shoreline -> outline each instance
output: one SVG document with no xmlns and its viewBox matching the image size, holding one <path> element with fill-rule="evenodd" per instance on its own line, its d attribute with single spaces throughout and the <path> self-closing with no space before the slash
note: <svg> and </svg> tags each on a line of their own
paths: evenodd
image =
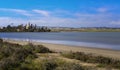
<svg viewBox="0 0 120 70">
<path fill-rule="evenodd" d="M 59 44 L 45 43 L 41 42 L 27 41 L 17 40 L 7 39 L 3 39 L 3 40 L 11 43 L 15 43 L 23 45 L 30 43 L 32 43 L 36 45 L 43 45 L 48 48 L 56 52 L 70 52 L 68 51 L 79 52 L 90 53 L 95 55 L 108 57 L 118 59 L 120 59 L 120 54 L 119 56 L 120 52 L 120 51 L 116 50 L 101 48 L 88 47 L 84 46 L 75 46 L 65 45 Z"/>
<path fill-rule="evenodd" d="M 26 39 L 21 38 L 23 39 L 17 38 L 3 38 L 1 39 L 8 40 L 17 40 L 22 41 L 33 42 L 46 43 L 52 44 L 63 45 L 69 46 L 80 47 L 92 48 L 101 49 L 111 50 L 120 51 L 119 45 L 120 47 L 120 45 L 110 44 L 101 43 L 87 42 L 80 42 L 74 41 L 70 41 L 64 40 L 66 41 L 62 40 L 44 40 L 32 39 L 24 38 Z"/>
</svg>

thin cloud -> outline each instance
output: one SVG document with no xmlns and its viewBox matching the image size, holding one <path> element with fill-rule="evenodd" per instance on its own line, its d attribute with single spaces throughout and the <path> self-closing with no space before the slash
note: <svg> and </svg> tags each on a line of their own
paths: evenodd
<svg viewBox="0 0 120 70">
<path fill-rule="evenodd" d="M 111 25 L 112 24 L 120 25 L 120 20 L 116 21 L 111 21 Z"/>
<path fill-rule="evenodd" d="M 19 18 L 7 17 L 0 17 L 0 24 L 1 26 L 5 24 L 7 25 L 11 23 L 19 24 L 23 24 L 27 23 L 27 20 L 25 19 Z"/>
<path fill-rule="evenodd" d="M 10 9 L 4 8 L 0 8 L 0 11 L 10 12 L 14 12 L 25 16 L 31 16 L 33 15 L 27 12 L 29 11 L 18 9 Z"/>
<path fill-rule="evenodd" d="M 78 19 L 66 18 L 50 17 L 46 18 L 45 17 L 37 18 L 32 18 L 28 20 L 27 20 L 23 18 L 19 18 L 5 17 L 0 17 L 0 22 L 1 24 L 0 25 L 3 25 L 3 23 L 7 25 L 11 23 L 14 23 L 16 25 L 23 23 L 21 24 L 27 24 L 29 22 L 33 24 L 35 24 L 45 26 L 66 26 L 69 25 L 67 26 L 72 25 L 74 24 L 75 25 L 79 24 Z"/>
<path fill-rule="evenodd" d="M 109 12 L 109 9 L 104 7 L 100 7 L 102 8 L 97 8 L 97 11 L 103 13 L 107 12 L 108 10 Z"/>
<path fill-rule="evenodd" d="M 116 20 L 112 19 L 116 16 L 111 15 L 97 14 L 78 14 L 80 15 L 74 18 L 70 17 L 63 18 L 65 17 L 52 17 L 54 16 L 46 17 L 39 17 L 35 16 L 31 18 L 27 19 L 21 18 L 5 17 L 0 17 L 0 25 L 3 25 L 3 23 L 7 25 L 11 23 L 13 23 L 17 25 L 18 24 L 22 24 L 20 23 L 25 24 L 27 24 L 29 22 L 33 24 L 36 24 L 42 26 L 58 26 L 73 27 L 88 27 L 101 26 L 105 25 L 106 26 L 111 26 L 120 25 L 118 21 L 117 23 L 118 20 Z M 110 17 L 111 16 L 113 17 Z"/>
<path fill-rule="evenodd" d="M 112 14 L 112 15 L 108 13 L 95 13 L 97 14 L 86 13 L 82 14 L 84 13 L 74 12 L 72 12 L 68 11 L 69 15 L 70 14 L 69 16 L 68 15 L 67 12 L 63 12 L 62 13 L 62 14 L 61 13 L 61 12 L 62 11 L 57 11 L 58 12 L 60 12 L 60 13 L 57 13 L 56 12 L 56 11 L 50 11 L 48 12 L 49 11 L 37 10 L 31 10 L 29 11 L 31 15 L 35 15 L 26 19 L 27 18 L 16 17 L 10 16 L 4 17 L 0 17 L 0 25 L 7 25 L 11 23 L 13 23 L 17 25 L 20 24 L 27 24 L 28 22 L 32 22 L 30 23 L 39 25 L 43 26 L 41 25 L 46 26 L 59 26 L 74 27 L 88 27 L 92 26 L 90 27 L 99 26 L 111 26 L 120 25 L 119 23 L 119 19 L 120 15 L 118 15 Z M 19 12 L 19 13 L 24 11 L 28 13 L 28 11 L 24 10 L 21 11 L 20 9 L 9 9 L 9 12 Z M 53 15 L 61 15 L 62 15 L 63 13 L 66 16 L 65 17 L 56 16 Z M 4 11 L 8 11 L 8 9 L 0 9 L 0 10 Z M 41 17 L 40 15 L 44 15 Z M 40 14 L 39 16 L 38 14 L 39 14 Z M 115 16 L 119 16 L 117 17 Z M 46 17 L 43 17 L 44 16 Z M 68 17 L 67 16 L 66 18 L 67 15 Z"/>
<path fill-rule="evenodd" d="M 47 17 L 50 16 L 50 12 L 42 10 L 40 10 L 34 9 L 36 10 L 32 10 L 35 12 Z"/>
</svg>

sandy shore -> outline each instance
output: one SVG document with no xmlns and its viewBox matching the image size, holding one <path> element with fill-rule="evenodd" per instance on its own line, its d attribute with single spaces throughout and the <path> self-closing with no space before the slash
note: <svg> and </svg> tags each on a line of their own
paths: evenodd
<svg viewBox="0 0 120 70">
<path fill-rule="evenodd" d="M 31 42 L 34 44 L 39 45 L 43 45 L 48 48 L 57 52 L 68 51 L 72 51 L 76 52 L 79 51 L 80 52 L 91 53 L 95 55 L 100 55 L 113 58 L 118 59 L 120 59 L 120 51 L 113 50 L 107 49 L 93 48 L 81 46 L 71 46 L 56 44 L 45 43 L 39 42 Z M 8 40 L 3 40 L 8 42 L 22 44 L 23 45 L 28 44 L 28 41 L 14 40 L 10 40 L 6 39 Z"/>
</svg>

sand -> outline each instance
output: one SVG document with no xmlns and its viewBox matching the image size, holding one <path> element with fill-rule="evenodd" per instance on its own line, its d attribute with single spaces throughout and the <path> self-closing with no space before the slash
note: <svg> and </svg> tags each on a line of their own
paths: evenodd
<svg viewBox="0 0 120 70">
<path fill-rule="evenodd" d="M 93 48 L 81 46 L 72 46 L 57 44 L 46 43 L 38 42 L 32 42 L 33 44 L 38 45 L 43 45 L 48 48 L 54 51 L 59 52 L 69 52 L 67 51 L 80 52 L 91 53 L 95 55 L 99 55 L 112 58 L 119 59 L 120 59 L 120 51 L 116 50 L 106 49 L 97 48 Z M 23 45 L 30 43 L 27 41 L 17 40 L 5 39 L 7 40 L 3 40 L 5 41 L 13 43 L 17 43 Z"/>
</svg>

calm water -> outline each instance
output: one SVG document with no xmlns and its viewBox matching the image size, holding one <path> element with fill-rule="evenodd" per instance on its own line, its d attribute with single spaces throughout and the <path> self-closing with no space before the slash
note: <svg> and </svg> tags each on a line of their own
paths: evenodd
<svg viewBox="0 0 120 70">
<path fill-rule="evenodd" d="M 62 44 L 68 45 L 81 46 L 93 47 L 102 48 L 106 48 L 120 50 L 120 32 L 60 32 L 56 33 L 58 32 L 55 32 L 51 33 L 53 32 L 47 33 L 48 32 L 44 33 L 31 33 L 27 32 L 29 33 L 0 33 L 0 37 L 3 38 L 15 39 L 24 40 L 28 40 L 28 39 L 32 41 L 45 42 L 49 43 Z"/>
</svg>

